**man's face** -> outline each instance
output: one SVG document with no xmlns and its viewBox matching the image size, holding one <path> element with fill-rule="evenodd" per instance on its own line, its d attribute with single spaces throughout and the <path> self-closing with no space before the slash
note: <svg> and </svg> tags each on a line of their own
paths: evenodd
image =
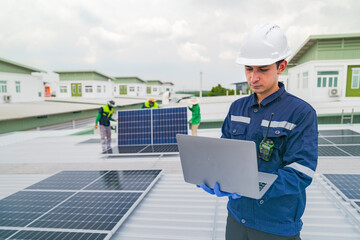
<svg viewBox="0 0 360 240">
<path fill-rule="evenodd" d="M 278 75 L 282 73 L 285 69 L 288 62 L 284 61 L 279 65 L 279 68 L 277 68 L 276 63 L 270 65 L 260 66 L 245 66 L 245 74 L 249 85 L 253 92 L 264 97 L 266 97 L 278 90 Z"/>
<path fill-rule="evenodd" d="M 155 103 L 153 101 L 149 101 L 149 105 L 153 105 Z"/>
</svg>

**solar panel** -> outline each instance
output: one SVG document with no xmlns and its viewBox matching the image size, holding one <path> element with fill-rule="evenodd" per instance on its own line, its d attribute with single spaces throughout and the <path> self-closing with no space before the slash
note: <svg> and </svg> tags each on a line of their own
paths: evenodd
<svg viewBox="0 0 360 240">
<path fill-rule="evenodd" d="M 344 151 L 345 151 L 349 154 L 353 156 L 360 156 L 360 148 L 359 144 L 358 146 L 353 145 L 355 146 L 347 146 L 341 145 L 343 146 L 337 146 Z"/>
<path fill-rule="evenodd" d="M 326 137 L 325 139 L 334 144 L 360 144 L 360 135 L 358 136 L 354 136 L 338 137 Z"/>
<path fill-rule="evenodd" d="M 338 191 L 342 192 L 348 199 L 360 199 L 360 174 L 324 174 L 325 177 L 336 187 Z"/>
<path fill-rule="evenodd" d="M 152 144 L 152 132 L 151 128 L 152 128 L 151 124 L 152 120 L 152 109 L 146 109 L 142 110 L 132 110 L 118 111 L 118 146 L 125 145 L 137 145 Z"/>
<path fill-rule="evenodd" d="M 152 144 L 160 144 L 173 143 L 177 143 L 176 138 L 176 134 L 180 133 L 181 134 L 187 134 L 187 109 L 184 107 L 180 108 L 173 108 L 157 109 L 153 111 L 153 140 Z"/>
<path fill-rule="evenodd" d="M 180 133 L 183 134 L 187 134 L 187 111 L 186 107 L 182 107 L 178 108 L 151 109 L 118 111 L 118 146 L 127 145 L 138 145 L 159 144 L 176 143 L 176 134 Z"/>
<path fill-rule="evenodd" d="M 169 153 L 174 152 L 179 152 L 177 144 L 169 144 L 163 145 L 165 144 L 160 144 L 158 145 L 150 145 L 146 147 L 146 148 L 141 151 L 141 153 L 158 153 L 165 152 Z"/>
<path fill-rule="evenodd" d="M 351 155 L 341 150 L 334 146 L 318 146 L 318 156 L 349 156 Z"/>
<path fill-rule="evenodd" d="M 35 240 L 49 239 L 54 240 L 65 240 L 69 239 L 74 240 L 104 240 L 107 235 L 108 234 L 100 233 L 94 233 L 72 232 L 66 232 L 44 231 L 20 231 L 15 234 L 15 235 L 8 239 L 10 240 L 15 239 L 20 240 L 18 239 Z"/>
<path fill-rule="evenodd" d="M 321 137 L 318 137 L 318 144 L 321 145 L 331 145 L 332 143 L 325 138 Z"/>
<path fill-rule="evenodd" d="M 16 230 L 0 230 L 0 239 L 6 239 L 18 231 Z"/>
<path fill-rule="evenodd" d="M 20 191 L 16 193 L 5 198 L 0 201 L 0 227 L 24 227 L 60 203 L 75 193 L 71 192 L 45 192 L 41 191 L 37 192 L 29 191 Z"/>
<path fill-rule="evenodd" d="M 142 193 L 140 192 L 79 192 L 62 204 L 40 218 L 33 223 L 29 225 L 29 227 L 40 228 L 51 228 L 74 229 L 101 230 L 111 231 L 132 205 L 135 203 Z"/>
<path fill-rule="evenodd" d="M 116 190 L 120 191 L 125 190 L 129 190 L 144 191 L 149 185 L 158 175 L 160 172 L 160 170 L 125 170 L 121 171 L 110 171 L 100 179 L 99 179 L 92 184 L 85 188 L 85 190 Z"/>
<path fill-rule="evenodd" d="M 30 186 L 25 189 L 37 189 L 58 190 L 79 190 L 83 188 L 93 181 L 104 175 L 108 171 L 63 171 L 56 174 L 37 183 Z"/>
<path fill-rule="evenodd" d="M 353 131 L 349 129 L 338 129 L 336 130 L 321 130 L 319 131 L 319 135 L 326 136 L 335 136 L 352 135 L 360 135 L 360 133 Z"/>
<path fill-rule="evenodd" d="M 354 201 L 357 206 L 360 207 L 360 201 Z"/>
<path fill-rule="evenodd" d="M 122 223 L 155 183 L 161 174 L 161 170 L 125 170 L 121 171 L 63 171 L 10 196 L 0 200 L 0 240 L 2 236 L 11 239 L 42 239 L 46 240 L 61 239 L 108 239 Z M 66 178 L 79 182 L 71 186 Z M 65 180 L 65 184 L 60 183 Z"/>
</svg>

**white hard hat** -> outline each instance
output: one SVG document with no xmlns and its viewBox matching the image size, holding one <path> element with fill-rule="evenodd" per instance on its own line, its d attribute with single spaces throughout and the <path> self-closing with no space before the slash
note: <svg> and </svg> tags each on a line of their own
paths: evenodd
<svg viewBox="0 0 360 240">
<path fill-rule="evenodd" d="M 115 102 L 113 100 L 109 100 L 107 103 L 109 107 L 114 107 L 115 106 Z"/>
<path fill-rule="evenodd" d="M 292 53 L 288 45 L 286 36 L 279 26 L 272 24 L 260 24 L 253 27 L 246 35 L 242 43 L 240 52 L 235 62 L 242 65 L 255 66 L 269 65 L 286 58 Z"/>
</svg>

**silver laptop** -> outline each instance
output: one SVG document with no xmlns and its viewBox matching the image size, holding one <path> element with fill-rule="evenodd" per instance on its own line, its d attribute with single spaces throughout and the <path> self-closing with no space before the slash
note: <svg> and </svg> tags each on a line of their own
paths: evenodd
<svg viewBox="0 0 360 240">
<path fill-rule="evenodd" d="M 256 144 L 251 141 L 215 138 L 176 134 L 182 168 L 185 182 L 199 185 L 204 184 L 212 188 L 217 181 L 220 185 L 221 191 L 229 192 L 256 199 L 260 199 L 270 187 L 276 179 L 277 175 L 268 173 L 258 172 Z"/>
</svg>

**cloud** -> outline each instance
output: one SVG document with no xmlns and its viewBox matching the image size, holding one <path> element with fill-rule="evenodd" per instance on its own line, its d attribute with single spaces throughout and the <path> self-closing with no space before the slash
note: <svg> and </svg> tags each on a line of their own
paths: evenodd
<svg viewBox="0 0 360 240">
<path fill-rule="evenodd" d="M 159 18 L 143 19 L 145 18 L 137 20 L 134 25 L 135 29 L 134 28 L 135 32 L 140 33 L 159 36 L 170 35 L 172 30 L 171 24 L 165 19 L 161 18 Z"/>
<path fill-rule="evenodd" d="M 206 51 L 206 47 L 196 43 L 187 42 L 184 44 L 180 45 L 180 46 L 178 49 L 178 53 L 183 60 L 193 62 L 208 62 L 211 60 L 210 59 L 201 55 L 201 52 Z"/>
<path fill-rule="evenodd" d="M 80 58 L 86 63 L 91 64 L 95 64 L 97 61 L 97 49 L 95 45 L 90 41 L 90 39 L 85 36 L 83 36 L 79 38 L 77 42 L 77 46 L 84 50 L 84 56 Z"/>
</svg>

